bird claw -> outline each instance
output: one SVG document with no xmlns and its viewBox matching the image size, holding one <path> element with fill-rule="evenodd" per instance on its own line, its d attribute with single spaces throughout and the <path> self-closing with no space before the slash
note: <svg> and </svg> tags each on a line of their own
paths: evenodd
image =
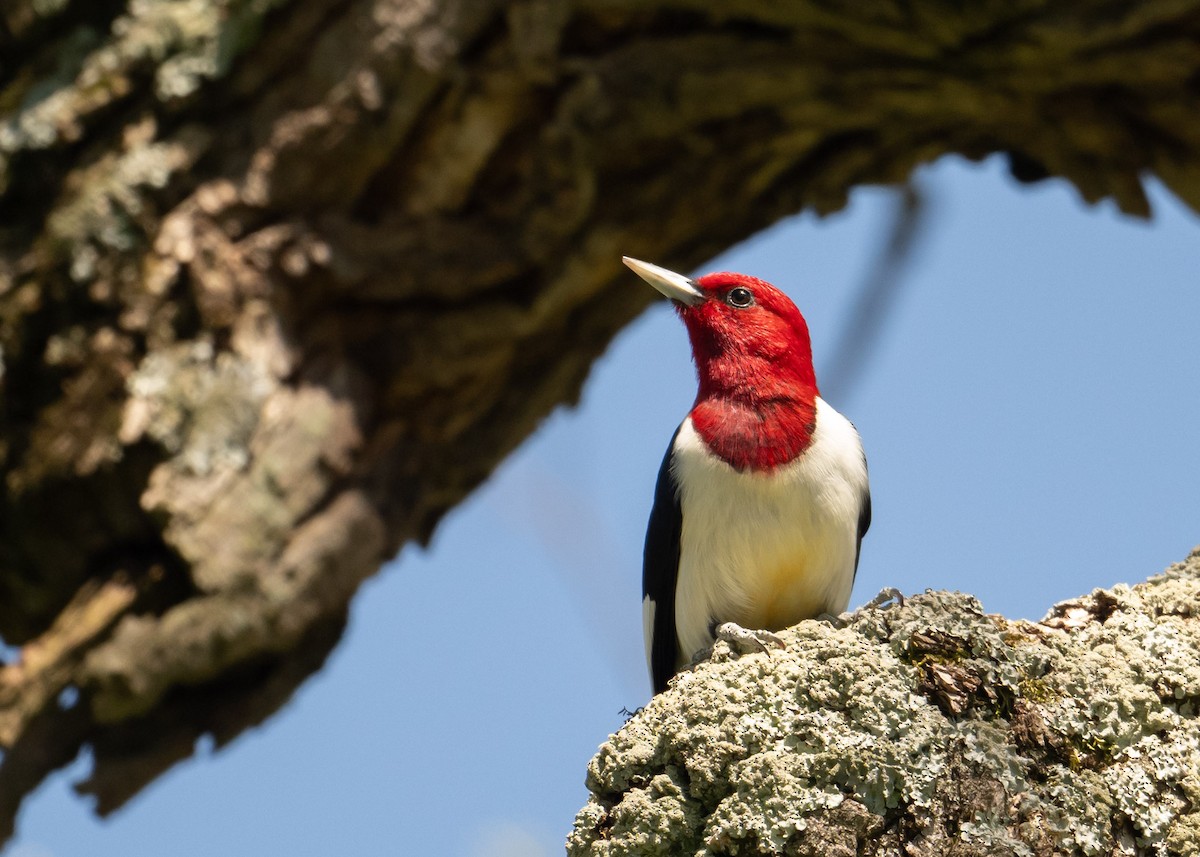
<svg viewBox="0 0 1200 857">
<path fill-rule="evenodd" d="M 770 655 L 769 647 L 785 648 L 785 643 L 779 636 L 769 631 L 746 629 L 733 622 L 726 622 L 716 626 L 715 633 L 716 639 L 724 641 L 737 651 L 744 654 L 756 652 L 763 652 Z"/>
<path fill-rule="evenodd" d="M 872 599 L 855 610 L 834 617 L 824 614 L 820 618 L 827 618 L 835 628 L 845 628 L 858 617 L 867 611 L 883 609 L 889 606 L 889 602 L 895 602 L 896 607 L 903 607 L 906 602 L 904 595 L 895 587 L 885 587 Z"/>
<path fill-rule="evenodd" d="M 848 625 L 848 621 L 840 616 L 835 615 L 828 613 L 823 613 L 816 617 L 818 621 L 822 621 L 826 622 L 836 629 L 845 629 Z M 847 616 L 852 614 L 842 614 Z"/>
<path fill-rule="evenodd" d="M 903 607 L 905 604 L 905 598 L 901 591 L 893 587 L 885 587 L 872 599 L 863 606 L 860 610 L 873 609 L 878 609 L 883 607 L 894 601 L 897 607 Z"/>
</svg>

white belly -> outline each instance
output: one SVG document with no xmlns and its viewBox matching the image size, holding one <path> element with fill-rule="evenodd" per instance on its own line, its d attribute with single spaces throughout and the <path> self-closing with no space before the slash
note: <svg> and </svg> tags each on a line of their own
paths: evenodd
<svg viewBox="0 0 1200 857">
<path fill-rule="evenodd" d="M 850 422 L 818 398 L 816 425 L 811 445 L 798 459 L 770 474 L 738 471 L 710 452 L 688 419 L 681 428 L 675 444 L 674 468 L 680 489 L 682 517 L 680 569 L 676 589 L 676 618 L 682 666 L 699 650 L 712 643 L 711 627 L 727 620 L 748 628 L 777 630 L 823 613 L 840 614 L 848 604 L 856 566 L 858 520 L 867 485 L 866 467 L 858 435 Z"/>
</svg>

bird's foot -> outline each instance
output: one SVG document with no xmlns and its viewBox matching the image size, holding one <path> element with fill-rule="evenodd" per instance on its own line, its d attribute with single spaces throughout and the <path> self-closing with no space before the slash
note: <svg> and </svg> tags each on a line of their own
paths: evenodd
<svg viewBox="0 0 1200 857">
<path fill-rule="evenodd" d="M 903 607 L 905 604 L 905 598 L 901 591 L 893 587 L 885 587 L 872 599 L 860 608 L 859 610 L 878 609 L 883 607 L 894 601 L 897 607 Z"/>
<path fill-rule="evenodd" d="M 905 603 L 905 598 L 901 591 L 893 587 L 885 587 L 872 599 L 855 610 L 843 613 L 839 616 L 835 617 L 828 614 L 822 614 L 818 619 L 827 619 L 836 628 L 845 628 L 859 616 L 867 611 L 880 609 L 890 606 L 890 602 L 895 602 L 895 607 L 903 607 Z"/>
<path fill-rule="evenodd" d="M 716 639 L 724 641 L 737 651 L 744 654 L 756 652 L 764 652 L 770 654 L 768 647 L 785 648 L 784 641 L 777 635 L 767 630 L 753 630 L 744 628 L 734 622 L 726 622 L 717 626 L 715 630 Z"/>
<path fill-rule="evenodd" d="M 848 626 L 848 621 L 840 616 L 835 615 L 828 613 L 823 613 L 816 617 L 818 621 L 823 621 L 828 623 L 833 627 L 840 630 Z M 842 614 L 846 616 L 851 614 Z"/>
</svg>

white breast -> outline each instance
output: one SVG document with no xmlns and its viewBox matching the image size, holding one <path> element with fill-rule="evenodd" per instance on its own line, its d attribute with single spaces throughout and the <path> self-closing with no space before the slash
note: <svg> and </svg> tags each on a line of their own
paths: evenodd
<svg viewBox="0 0 1200 857">
<path fill-rule="evenodd" d="M 840 614 L 848 605 L 856 563 L 858 518 L 869 481 L 859 436 L 849 421 L 818 397 L 813 442 L 798 459 L 771 473 L 740 472 L 710 452 L 688 418 L 674 442 L 673 470 L 680 489 L 682 519 L 680 567 L 676 590 L 676 624 L 679 636 L 681 665 L 712 641 L 710 630 L 716 622 L 733 621 L 747 628 L 776 630 L 823 613 Z"/>
</svg>

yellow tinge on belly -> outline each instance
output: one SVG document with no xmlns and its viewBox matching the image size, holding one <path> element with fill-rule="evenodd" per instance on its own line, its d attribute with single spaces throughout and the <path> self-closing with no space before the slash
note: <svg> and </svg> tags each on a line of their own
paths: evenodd
<svg viewBox="0 0 1200 857">
<path fill-rule="evenodd" d="M 789 562 L 776 565 L 758 576 L 758 585 L 751 594 L 750 613 L 742 624 L 748 627 L 770 630 L 779 630 L 794 624 L 806 618 L 814 618 L 826 610 L 825 593 L 813 585 L 809 564 L 801 557 Z"/>
</svg>

